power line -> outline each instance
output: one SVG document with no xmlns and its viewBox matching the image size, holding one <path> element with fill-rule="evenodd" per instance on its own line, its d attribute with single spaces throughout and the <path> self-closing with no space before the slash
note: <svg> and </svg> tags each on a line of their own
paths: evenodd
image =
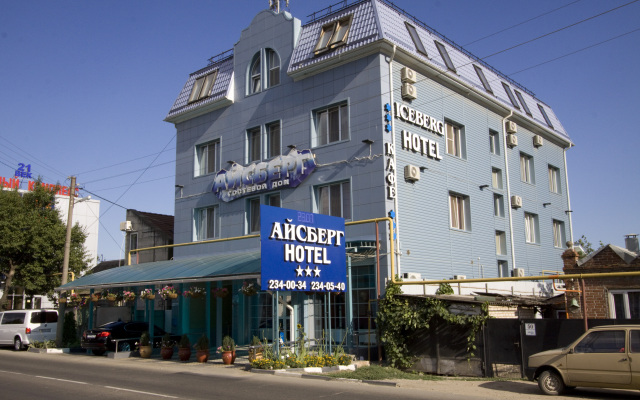
<svg viewBox="0 0 640 400">
<path fill-rule="evenodd" d="M 129 160 L 124 161 L 110 165 L 94 169 L 80 173 L 74 175 L 82 175 L 101 170 L 118 166 L 136 161 L 141 160 L 145 158 L 151 157 L 155 155 L 160 154 L 163 152 L 176 149 L 175 148 L 175 147 L 168 149 L 166 149 L 159 153 L 154 153 L 140 157 Z"/>
<path fill-rule="evenodd" d="M 116 178 L 122 176 L 131 174 L 142 171 L 145 171 L 151 168 L 154 168 L 173 163 L 176 161 L 174 160 L 166 162 L 159 164 L 158 164 L 135 170 L 114 175 L 109 176 L 89 181 L 85 181 L 82 183 L 86 184 L 98 182 L 105 180 Z"/>
</svg>

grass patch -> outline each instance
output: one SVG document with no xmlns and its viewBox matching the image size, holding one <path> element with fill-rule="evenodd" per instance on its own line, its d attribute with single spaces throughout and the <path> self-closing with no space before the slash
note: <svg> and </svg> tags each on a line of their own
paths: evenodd
<svg viewBox="0 0 640 400">
<path fill-rule="evenodd" d="M 421 373 L 404 372 L 395 368 L 372 365 L 373 366 L 357 368 L 355 371 L 342 371 L 325 374 L 326 375 L 337 378 L 355 379 L 362 380 L 374 380 L 397 379 L 422 380 L 442 380 L 443 378 L 437 376 L 421 374 Z"/>
</svg>

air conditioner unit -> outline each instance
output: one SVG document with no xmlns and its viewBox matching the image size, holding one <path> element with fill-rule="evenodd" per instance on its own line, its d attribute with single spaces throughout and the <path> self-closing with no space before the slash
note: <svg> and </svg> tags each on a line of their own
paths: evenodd
<svg viewBox="0 0 640 400">
<path fill-rule="evenodd" d="M 466 279 L 466 275 L 454 275 L 453 278 L 455 280 L 462 280 Z"/>
<path fill-rule="evenodd" d="M 521 208 L 522 206 L 522 198 L 519 196 L 515 195 L 511 197 L 511 204 L 512 208 Z"/>
<path fill-rule="evenodd" d="M 401 90 L 402 98 L 406 100 L 412 100 L 417 98 L 417 92 L 416 88 L 412 84 L 406 83 L 404 83 Z"/>
<path fill-rule="evenodd" d="M 417 80 L 416 77 L 416 72 L 413 70 L 407 67 L 403 67 L 401 70 L 401 80 L 404 84 L 405 83 L 415 84 Z"/>
<path fill-rule="evenodd" d="M 404 169 L 405 179 L 411 181 L 418 181 L 420 178 L 420 171 L 419 167 L 412 165 L 406 165 Z"/>
<path fill-rule="evenodd" d="M 524 277 L 525 275 L 525 270 L 522 268 L 514 268 L 512 272 L 512 276 L 517 277 Z"/>
<path fill-rule="evenodd" d="M 535 135 L 533 138 L 533 144 L 536 148 L 537 147 L 543 146 L 544 142 L 543 138 L 539 135 Z"/>
<path fill-rule="evenodd" d="M 131 221 L 120 222 L 120 230 L 123 231 L 131 231 L 132 229 L 132 225 Z"/>
<path fill-rule="evenodd" d="M 506 124 L 506 130 L 508 134 L 513 134 L 517 133 L 517 125 L 515 122 L 511 121 L 507 121 Z"/>
<path fill-rule="evenodd" d="M 410 272 L 406 273 L 403 273 L 402 275 L 403 279 L 412 280 L 421 280 L 421 274 L 419 273 Z"/>
<path fill-rule="evenodd" d="M 508 134 L 506 138 L 507 142 L 507 146 L 508 146 L 511 148 L 516 147 L 518 144 L 517 136 L 514 134 Z"/>
</svg>

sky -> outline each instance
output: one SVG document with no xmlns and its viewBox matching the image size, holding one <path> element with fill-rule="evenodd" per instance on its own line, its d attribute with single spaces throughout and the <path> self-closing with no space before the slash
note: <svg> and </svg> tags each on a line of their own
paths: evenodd
<svg viewBox="0 0 640 400">
<path fill-rule="evenodd" d="M 175 126 L 163 121 L 190 73 L 206 66 L 209 58 L 232 48 L 255 15 L 268 7 L 268 0 L 173 0 L 57 0 L 0 1 L 0 177 L 12 178 L 19 163 L 30 164 L 32 173 L 47 182 L 69 185 L 68 177 L 75 175 L 84 195 L 101 200 L 98 254 L 105 260 L 122 259 L 123 236 L 118 224 L 126 219 L 126 209 L 173 215 L 175 190 Z M 640 63 L 640 0 L 485 0 L 395 0 L 395 4 L 480 58 L 501 52 L 484 60 L 530 90 L 556 113 L 575 145 L 567 154 L 574 238 L 584 235 L 595 245 L 601 242 L 624 247 L 624 234 L 640 233 L 639 174 L 640 81 L 637 70 Z M 337 2 L 333 0 L 291 0 L 287 10 L 305 25 L 309 15 Z"/>
</svg>

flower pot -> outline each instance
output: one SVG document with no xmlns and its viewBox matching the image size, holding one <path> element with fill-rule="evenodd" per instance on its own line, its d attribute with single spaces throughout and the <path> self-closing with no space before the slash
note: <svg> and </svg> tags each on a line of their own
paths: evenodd
<svg viewBox="0 0 640 400">
<path fill-rule="evenodd" d="M 90 301 L 95 302 L 99 300 L 100 298 L 100 296 L 98 295 L 91 295 L 90 297 Z"/>
<path fill-rule="evenodd" d="M 234 360 L 234 356 L 233 351 L 223 351 L 222 354 L 222 358 L 223 364 L 228 365 L 229 365 L 233 364 Z"/>
<path fill-rule="evenodd" d="M 154 300 L 155 298 L 155 294 L 148 294 L 150 295 L 146 295 L 144 298 L 147 300 Z"/>
<path fill-rule="evenodd" d="M 162 347 L 161 350 L 161 355 L 162 359 L 167 360 L 171 359 L 173 355 L 174 351 L 173 347 Z"/>
<path fill-rule="evenodd" d="M 190 359 L 191 355 L 191 349 L 188 347 L 182 347 L 178 349 L 178 354 L 180 361 L 187 361 Z"/>
<path fill-rule="evenodd" d="M 108 301 L 114 301 L 116 300 L 116 296 L 114 295 L 109 295 L 106 297 Z"/>
<path fill-rule="evenodd" d="M 149 346 L 141 346 L 143 345 L 139 346 L 139 353 L 141 358 L 150 358 L 152 354 L 152 346 L 148 345 Z"/>
<path fill-rule="evenodd" d="M 170 293 L 166 295 L 166 299 L 177 299 L 178 295 L 177 293 Z"/>
<path fill-rule="evenodd" d="M 209 355 L 209 351 L 208 349 L 206 350 L 197 350 L 196 353 L 196 360 L 200 363 L 204 363 L 208 361 Z"/>
</svg>

